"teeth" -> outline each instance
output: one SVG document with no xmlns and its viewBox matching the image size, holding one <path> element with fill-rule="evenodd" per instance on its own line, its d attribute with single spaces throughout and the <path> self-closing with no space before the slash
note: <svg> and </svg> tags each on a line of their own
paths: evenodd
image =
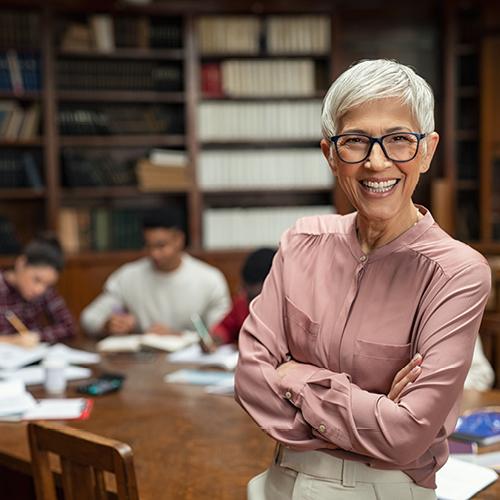
<svg viewBox="0 0 500 500">
<path fill-rule="evenodd" d="M 384 192 L 389 191 L 397 182 L 396 178 L 392 180 L 388 181 L 377 182 L 371 181 L 362 181 L 362 184 L 366 187 L 375 192 Z"/>
</svg>

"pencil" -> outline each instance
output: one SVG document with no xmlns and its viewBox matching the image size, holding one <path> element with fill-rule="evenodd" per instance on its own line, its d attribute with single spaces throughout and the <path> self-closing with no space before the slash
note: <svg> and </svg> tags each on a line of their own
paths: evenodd
<svg viewBox="0 0 500 500">
<path fill-rule="evenodd" d="M 6 318 L 9 322 L 16 330 L 20 335 L 24 334 L 24 333 L 29 331 L 29 330 L 14 312 L 10 311 L 6 311 L 5 316 Z"/>
</svg>

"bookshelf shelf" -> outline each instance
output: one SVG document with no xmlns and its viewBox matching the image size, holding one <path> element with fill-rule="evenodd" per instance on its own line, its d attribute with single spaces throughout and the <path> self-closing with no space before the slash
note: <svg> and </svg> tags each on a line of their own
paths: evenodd
<svg viewBox="0 0 500 500">
<path fill-rule="evenodd" d="M 457 92 L 458 97 L 465 98 L 475 98 L 477 97 L 479 93 L 479 88 L 476 86 L 471 86 L 473 85 L 469 86 L 458 87 Z"/>
<path fill-rule="evenodd" d="M 316 140 L 312 139 L 287 139 L 265 140 L 255 139 L 213 140 L 215 141 L 207 140 L 201 143 L 203 147 L 212 148 L 224 148 L 257 147 L 267 148 L 268 147 L 319 147 L 320 137 Z"/>
<path fill-rule="evenodd" d="M 457 180 L 457 181 L 456 185 L 457 189 L 466 191 L 469 190 L 474 191 L 472 190 L 477 190 L 479 186 L 479 182 L 474 180 Z"/>
<path fill-rule="evenodd" d="M 240 97 L 226 96 L 217 96 L 203 95 L 202 98 L 203 101 L 224 101 L 247 102 L 276 101 L 296 101 L 319 100 L 323 99 L 326 91 L 322 91 L 324 92 L 319 92 L 312 95 L 278 95 L 256 96 L 244 96 Z"/>
<path fill-rule="evenodd" d="M 60 101 L 84 101 L 123 102 L 130 102 L 153 103 L 159 102 L 166 103 L 180 103 L 184 102 L 185 98 L 184 92 L 135 91 L 114 90 L 78 91 L 58 90 L 57 96 Z"/>
<path fill-rule="evenodd" d="M 44 189 L 20 188 L 0 188 L 0 200 L 5 199 L 13 200 L 20 199 L 18 200 L 35 199 L 43 199 L 46 193 Z"/>
<path fill-rule="evenodd" d="M 40 147 L 43 145 L 43 141 L 40 137 L 36 139 L 20 140 L 6 140 L 4 139 L 0 140 L 0 148 L 23 148 Z"/>
<path fill-rule="evenodd" d="M 456 134 L 456 138 L 459 140 L 464 141 L 472 141 L 478 139 L 478 130 L 476 129 L 468 129 L 464 130 L 457 130 Z"/>
<path fill-rule="evenodd" d="M 95 136 L 62 136 L 60 140 L 60 145 L 64 147 L 76 147 L 80 146 L 99 147 L 142 147 L 165 146 L 185 146 L 185 136 L 181 135 L 165 135 L 131 135 L 125 136 L 117 135 Z"/>
<path fill-rule="evenodd" d="M 179 188 L 165 189 L 161 191 L 143 191 L 135 186 L 114 186 L 110 187 L 91 187 L 69 188 L 63 188 L 61 191 L 61 196 L 64 201 L 68 201 L 78 199 L 118 198 L 141 198 L 145 196 L 161 196 L 165 194 L 183 194 L 187 192 L 189 188 Z"/>
<path fill-rule="evenodd" d="M 111 52 L 89 51 L 59 51 L 58 55 L 65 58 L 100 59 L 110 60 L 115 59 L 130 59 L 134 60 L 138 59 L 165 60 L 182 61 L 185 56 L 185 51 L 182 49 L 159 49 L 121 48 Z"/>
<path fill-rule="evenodd" d="M 0 91 L 0 99 L 9 99 L 21 101 L 34 101 L 38 100 L 42 98 L 42 92 L 38 91 L 13 92 L 13 91 Z"/>
<path fill-rule="evenodd" d="M 274 59 L 305 59 L 324 60 L 329 58 L 331 54 L 323 53 L 275 53 L 271 54 L 267 53 L 252 54 L 244 53 L 225 53 L 223 54 L 203 54 L 200 56 L 202 62 L 215 61 L 219 61 L 233 59 L 258 60 L 267 59 L 271 60 Z"/>
<path fill-rule="evenodd" d="M 323 186 L 310 186 L 306 187 L 286 186 L 282 186 L 278 188 L 274 187 L 270 188 L 266 187 L 245 188 L 237 189 L 230 188 L 224 189 L 203 189 L 202 194 L 206 197 L 231 197 L 235 195 L 261 196 L 262 195 L 278 195 L 303 194 L 305 195 L 312 194 L 331 193 L 332 189 L 331 187 Z"/>
</svg>

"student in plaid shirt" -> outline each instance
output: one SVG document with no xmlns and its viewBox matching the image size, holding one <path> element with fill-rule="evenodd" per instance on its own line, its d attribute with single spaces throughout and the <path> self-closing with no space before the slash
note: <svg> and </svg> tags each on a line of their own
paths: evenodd
<svg viewBox="0 0 500 500">
<path fill-rule="evenodd" d="M 54 342 L 71 337 L 75 334 L 75 323 L 63 299 L 54 288 L 64 264 L 63 253 L 58 241 L 54 238 L 48 237 L 40 237 L 29 243 L 15 261 L 14 268 L 10 270 L 0 271 L 0 341 L 30 345 L 36 344 L 39 340 L 47 342 Z M 7 318 L 15 315 L 27 328 L 26 334 L 18 335 L 16 329 Z"/>
</svg>

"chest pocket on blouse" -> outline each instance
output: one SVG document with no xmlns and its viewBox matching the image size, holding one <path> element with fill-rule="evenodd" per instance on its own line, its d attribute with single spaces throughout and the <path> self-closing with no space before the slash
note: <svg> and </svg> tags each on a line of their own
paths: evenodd
<svg viewBox="0 0 500 500">
<path fill-rule="evenodd" d="M 312 361 L 308 355 L 313 351 L 319 331 L 320 325 L 309 317 L 305 312 L 300 309 L 289 299 L 285 296 L 285 307 L 286 311 L 285 320 L 286 331 L 290 352 L 295 360 L 302 361 Z"/>
<path fill-rule="evenodd" d="M 360 339 L 355 342 L 355 349 L 353 359 L 353 382 L 360 387 L 368 391 L 387 395 L 391 387 L 395 374 L 410 361 L 411 347 L 411 343 L 398 345 L 376 343 Z"/>
</svg>

